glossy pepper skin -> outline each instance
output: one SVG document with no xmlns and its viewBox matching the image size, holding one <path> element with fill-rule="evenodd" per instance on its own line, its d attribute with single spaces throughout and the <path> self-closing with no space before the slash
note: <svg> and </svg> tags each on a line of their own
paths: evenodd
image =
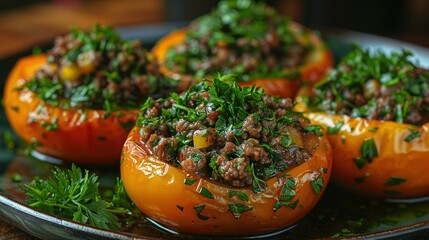
<svg viewBox="0 0 429 240">
<path fill-rule="evenodd" d="M 140 127 L 135 127 L 130 133 L 123 149 L 123 154 L 121 162 L 121 176 L 127 193 L 137 206 L 141 210 L 150 218 L 175 231 L 195 234 L 212 235 L 254 235 L 278 231 L 283 229 L 293 224 L 308 213 L 317 203 L 326 187 L 330 176 L 332 160 L 332 153 L 330 145 L 325 136 L 317 138 L 317 148 L 312 158 L 298 166 L 265 181 L 269 189 L 259 193 L 254 193 L 251 187 L 243 188 L 234 188 L 215 181 L 188 174 L 184 171 L 158 159 L 151 152 L 141 140 Z M 294 178 L 296 183 L 295 196 L 290 202 L 298 201 L 297 206 L 293 209 L 284 205 L 274 213 L 273 207 L 280 197 L 286 178 Z M 245 204 L 253 209 L 249 211 L 243 212 L 239 218 L 235 218 L 233 214 L 228 211 L 228 204 Z M 322 178 L 324 183 L 319 193 L 316 193 L 310 182 L 318 177 Z M 249 197 L 248 201 L 244 201 L 235 196 L 229 197 L 230 190 L 244 193 Z M 214 198 L 208 198 L 200 194 L 202 188 L 209 190 Z M 205 204 L 199 216 L 194 208 Z M 194 184 L 190 185 L 184 184 L 187 178 L 195 180 Z M 316 141 L 314 138 L 307 141 Z"/>
<path fill-rule="evenodd" d="M 264 88 L 266 93 L 271 95 L 283 97 L 294 97 L 299 89 L 300 86 L 303 82 L 312 83 L 318 82 L 324 75 L 328 69 L 332 68 L 333 64 L 333 58 L 331 53 L 322 40 L 317 34 L 306 29 L 300 25 L 295 23 L 291 23 L 291 30 L 296 32 L 301 31 L 307 31 L 309 40 L 313 46 L 311 52 L 306 57 L 305 62 L 306 63 L 299 68 L 299 75 L 296 79 L 280 78 L 266 78 L 256 79 L 249 81 L 243 81 L 239 82 L 240 87 L 256 85 Z M 166 67 L 164 63 L 166 59 L 167 52 L 169 48 L 176 46 L 185 40 L 187 29 L 181 29 L 167 35 L 158 41 L 152 51 L 159 61 L 161 65 L 161 70 L 164 75 L 179 79 L 188 80 L 192 79 L 192 76 L 188 76 L 173 72 Z"/>
<path fill-rule="evenodd" d="M 37 141 L 36 150 L 44 154 L 67 161 L 81 164 L 98 165 L 110 165 L 119 164 L 121 150 L 128 133 L 122 125 L 133 125 L 137 118 L 138 110 L 113 112 L 106 117 L 104 110 L 78 109 L 74 108 L 64 109 L 45 103 L 33 92 L 26 89 L 18 90 L 27 80 L 31 79 L 37 70 L 47 59 L 46 55 L 38 55 L 25 57 L 19 60 L 8 76 L 4 91 L 4 106 L 8 120 L 15 131 L 28 143 Z"/>
<path fill-rule="evenodd" d="M 332 179 L 333 183 L 362 195 L 380 198 L 414 198 L 429 195 L 429 175 L 427 171 L 429 156 L 429 122 L 419 127 L 390 121 L 369 120 L 361 118 L 354 118 L 343 115 L 332 115 L 320 112 L 311 112 L 301 98 L 310 94 L 310 88 L 306 87 L 300 90 L 296 99 L 297 104 L 294 110 L 305 112 L 304 116 L 310 119 L 311 123 L 320 125 L 324 128 L 333 127 L 340 122 L 344 123 L 337 134 L 328 134 L 328 138 L 332 146 L 333 152 L 333 168 Z M 379 157 L 373 157 L 372 162 L 366 162 L 360 168 L 354 159 L 361 157 L 361 148 L 364 140 L 374 139 Z M 406 138 L 411 134 L 411 130 L 419 131 L 420 135 L 407 143 Z"/>
</svg>

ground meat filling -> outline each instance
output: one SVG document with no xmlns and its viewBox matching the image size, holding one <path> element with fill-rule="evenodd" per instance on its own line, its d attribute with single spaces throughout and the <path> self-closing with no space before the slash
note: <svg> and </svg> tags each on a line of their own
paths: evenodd
<svg viewBox="0 0 429 240">
<path fill-rule="evenodd" d="M 240 88 L 235 81 L 230 82 L 222 78 L 222 80 L 215 79 L 212 83 L 204 82 L 195 85 L 189 90 L 180 95 L 172 94 L 169 98 L 156 100 L 148 99 L 142 108 L 141 116 L 136 124 L 141 127 L 141 140 L 155 156 L 176 166 L 193 175 L 210 178 L 237 187 L 248 186 L 259 179 L 264 180 L 310 159 L 313 153 L 314 149 L 309 150 L 304 148 L 303 141 L 304 137 L 313 132 L 305 132 L 304 128 L 311 124 L 298 113 L 292 111 L 293 104 L 291 100 L 276 97 L 266 96 L 261 88 L 253 87 Z"/>
<path fill-rule="evenodd" d="M 167 66 L 175 72 L 201 77 L 209 74 L 226 73 L 234 73 L 239 75 L 239 80 L 250 80 L 257 77 L 275 77 L 296 75 L 296 68 L 304 63 L 305 57 L 309 49 L 308 43 L 298 42 L 296 35 L 290 31 L 290 21 L 262 3 L 254 3 L 250 0 L 238 1 L 233 1 L 221 1 L 216 9 L 209 14 L 201 17 L 190 24 L 185 41 L 170 50 L 167 54 Z"/>
<path fill-rule="evenodd" d="M 56 38 L 53 48 L 47 52 L 48 60 L 35 74 L 35 78 L 28 82 L 26 87 L 35 92 L 44 100 L 52 104 L 64 107 L 75 107 L 97 109 L 113 110 L 119 106 L 123 108 L 137 108 L 147 96 L 171 91 L 176 83 L 172 80 L 162 79 L 158 64 L 150 53 L 143 47 L 141 42 L 137 40 L 123 40 L 110 26 L 96 26 L 89 31 L 72 30 L 70 34 Z"/>
<path fill-rule="evenodd" d="M 429 70 L 417 67 L 408 59 L 413 55 L 409 52 L 393 53 L 389 55 L 379 52 L 372 54 L 367 50 L 357 49 L 346 56 L 338 66 L 315 90 L 316 97 L 309 98 L 308 105 L 316 107 L 324 111 L 334 114 L 348 115 L 354 117 L 362 117 L 371 120 L 380 120 L 393 121 L 416 125 L 421 125 L 429 121 Z"/>
</svg>

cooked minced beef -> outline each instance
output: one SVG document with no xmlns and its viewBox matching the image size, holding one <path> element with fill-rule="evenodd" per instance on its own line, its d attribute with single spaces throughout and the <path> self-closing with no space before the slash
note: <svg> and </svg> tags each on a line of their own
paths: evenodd
<svg viewBox="0 0 429 240">
<path fill-rule="evenodd" d="M 266 95 L 262 89 L 255 87 L 240 88 L 234 80 L 225 75 L 220 80 L 216 79 L 212 82 L 205 81 L 193 86 L 187 91 L 180 95 L 172 94 L 169 98 L 156 100 L 148 99 L 144 105 L 137 126 L 141 126 L 141 139 L 152 153 L 160 159 L 182 168 L 185 172 L 204 177 L 209 177 L 236 187 L 249 186 L 261 179 L 267 179 L 289 168 L 308 160 L 312 155 L 315 148 L 306 148 L 302 138 L 314 133 L 305 131 L 306 126 L 313 126 L 300 114 L 292 111 L 293 104 L 291 100 Z"/>
<path fill-rule="evenodd" d="M 48 59 L 35 74 L 35 78 L 27 83 L 26 87 L 35 92 L 44 100 L 50 103 L 64 107 L 76 107 L 111 110 L 118 108 L 137 108 L 148 95 L 171 90 L 176 83 L 171 80 L 162 78 L 156 61 L 147 51 L 138 40 L 123 40 L 111 27 L 97 25 L 90 31 L 84 31 L 72 30 L 69 35 L 57 37 L 54 46 L 47 53 Z"/>
<path fill-rule="evenodd" d="M 166 62 L 168 67 L 175 72 L 201 77 L 209 74 L 226 73 L 233 73 L 238 75 L 240 80 L 250 80 L 257 77 L 266 77 L 291 76 L 296 74 L 296 67 L 302 65 L 309 48 L 296 40 L 297 36 L 290 29 L 290 21 L 262 3 L 255 3 L 251 0 L 237 1 L 226 0 L 219 3 L 218 7 L 210 13 L 195 20 L 189 27 L 185 41 L 168 51 Z M 291 69 L 290 73 L 285 73 L 285 69 Z M 300 34 L 306 35 L 304 29 Z"/>
<path fill-rule="evenodd" d="M 410 52 L 404 51 L 400 53 L 393 53 L 389 56 L 381 52 L 376 52 L 372 54 L 367 50 L 357 48 L 345 57 L 334 71 L 321 83 L 316 88 L 314 93 L 316 97 L 310 98 L 308 102 L 310 106 L 317 107 L 330 113 L 349 115 L 353 117 L 361 117 L 372 120 L 385 120 L 416 125 L 420 125 L 429 121 L 429 70 L 417 67 L 408 59 L 413 55 Z"/>
</svg>

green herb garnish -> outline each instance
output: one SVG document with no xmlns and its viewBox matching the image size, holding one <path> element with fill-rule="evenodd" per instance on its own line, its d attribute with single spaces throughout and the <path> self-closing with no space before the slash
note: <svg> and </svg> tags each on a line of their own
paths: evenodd
<svg viewBox="0 0 429 240">
<path fill-rule="evenodd" d="M 324 185 L 324 181 L 322 177 L 319 175 L 318 177 L 311 181 L 311 185 L 316 194 L 320 194 L 320 193 L 322 190 Z"/>
<path fill-rule="evenodd" d="M 66 109 L 73 108 L 106 110 L 104 117 L 108 118 L 110 114 L 120 109 L 137 109 L 145 98 L 156 93 L 166 93 L 174 89 L 179 81 L 160 76 L 157 64 L 147 50 L 143 48 L 139 41 L 123 39 L 111 26 L 102 26 L 97 24 L 90 30 L 71 29 L 70 34 L 64 37 L 67 46 L 54 46 L 53 50 L 47 52 L 48 58 L 45 66 L 49 71 L 40 71 L 33 78 L 28 80 L 21 89 L 25 88 L 36 93 L 38 98 L 51 105 Z M 63 49 L 60 54 L 52 54 L 58 48 Z"/>
<path fill-rule="evenodd" d="M 363 167 L 367 162 L 367 160 L 363 158 L 359 157 L 357 157 L 353 159 L 354 162 L 359 169 L 362 169 Z"/>
<path fill-rule="evenodd" d="M 371 127 L 371 128 L 367 130 L 370 132 L 375 132 L 380 128 L 376 127 Z"/>
<path fill-rule="evenodd" d="M 410 133 L 405 139 L 406 142 L 410 142 L 416 138 L 420 137 L 421 136 L 421 132 L 417 130 L 413 129 L 410 129 Z"/>
<path fill-rule="evenodd" d="M 341 128 L 344 124 L 344 122 L 340 122 L 336 124 L 333 127 L 329 126 L 327 128 L 327 134 L 338 134 Z"/>
<path fill-rule="evenodd" d="M 304 131 L 309 133 L 313 133 L 318 136 L 323 136 L 322 127 L 318 125 L 310 125 L 305 127 L 304 126 Z"/>
<path fill-rule="evenodd" d="M 399 185 L 404 182 L 406 182 L 407 179 L 405 178 L 395 176 L 391 176 L 385 184 L 385 186 L 395 186 Z"/>
<path fill-rule="evenodd" d="M 168 137 L 159 135 L 151 140 L 152 147 L 157 147 L 161 139 L 169 141 L 171 145 L 164 145 L 168 148 L 164 153 L 169 157 L 157 156 L 180 168 L 182 163 L 177 156 L 182 152 L 189 152 L 186 156 L 189 163 L 199 167 L 196 171 L 203 171 L 212 179 L 223 183 L 241 185 L 234 179 L 229 178 L 224 174 L 228 163 L 233 168 L 246 172 L 247 178 L 252 178 L 244 184 L 252 184 L 252 190 L 256 193 L 265 191 L 267 187 L 265 180 L 278 174 L 289 168 L 290 163 L 281 156 L 286 155 L 289 148 L 293 148 L 297 151 L 307 152 L 293 141 L 293 128 L 303 134 L 301 121 L 308 122 L 301 113 L 292 111 L 292 102 L 289 106 L 281 107 L 281 98 L 267 96 L 262 88 L 254 86 L 241 88 L 232 75 L 224 75 L 219 78 L 200 82 L 181 94 L 172 93 L 169 98 L 155 100 L 151 98 L 147 99 L 142 106 L 136 125 L 141 127 L 141 134 L 145 136 L 147 129 L 156 129 L 162 127 Z M 201 131 L 198 137 L 229 138 L 226 142 L 236 146 L 244 144 L 254 145 L 255 149 L 260 150 L 255 154 L 262 154 L 270 164 L 258 164 L 253 161 L 248 151 L 233 146 L 228 153 L 222 152 L 214 142 L 209 146 L 196 150 L 190 150 L 195 147 L 194 141 L 196 134 L 186 126 L 199 126 L 202 122 Z M 275 146 L 257 136 L 249 137 L 253 134 L 271 136 L 279 141 Z M 322 134 L 320 126 L 308 125 L 307 132 Z M 298 159 L 295 164 L 299 164 L 306 159 Z M 257 126 L 258 131 L 253 131 L 251 125 Z M 276 106 L 284 110 L 279 114 Z M 210 127 L 204 124 L 210 121 Z M 245 198 L 239 194 L 240 199 Z M 207 164 L 200 167 L 199 164 Z M 269 127 L 265 125 L 272 123 Z"/>
<path fill-rule="evenodd" d="M 176 206 L 182 213 L 184 209 L 184 207 L 183 206 L 177 205 Z"/>
<path fill-rule="evenodd" d="M 253 207 L 244 205 L 245 204 L 238 203 L 234 203 L 232 204 L 228 204 L 228 211 L 229 211 L 233 214 L 236 219 L 239 218 L 240 218 L 241 214 L 247 211 L 249 211 L 253 210 Z"/>
<path fill-rule="evenodd" d="M 378 157 L 378 152 L 377 147 L 375 143 L 374 139 L 370 138 L 372 139 L 366 139 L 362 144 L 360 151 L 361 157 L 370 163 L 372 162 L 374 157 Z"/>
<path fill-rule="evenodd" d="M 22 181 L 23 179 L 22 175 L 18 173 L 14 173 L 13 175 L 12 173 L 11 179 L 13 182 L 18 183 Z"/>
<path fill-rule="evenodd" d="M 84 172 L 73 164 L 70 170 L 63 170 L 56 168 L 52 171 L 52 175 L 47 180 L 35 179 L 23 187 L 28 198 L 29 207 L 33 207 L 45 212 L 97 227 L 114 230 L 119 230 L 120 224 L 117 215 L 124 215 L 130 212 L 139 213 L 131 202 L 126 194 L 121 181 L 117 181 L 113 198 L 108 201 L 102 198 L 100 194 L 98 178 L 95 174 L 90 175 L 86 169 Z"/>
<path fill-rule="evenodd" d="M 237 195 L 240 200 L 244 201 L 248 201 L 249 199 L 248 195 L 246 193 L 232 190 L 228 190 L 228 192 L 229 198 L 234 197 L 232 196 Z"/>
<path fill-rule="evenodd" d="M 369 50 L 356 47 L 356 49 L 343 58 L 336 68 L 328 74 L 324 80 L 317 84 L 314 90 L 314 96 L 308 98 L 307 105 L 316 110 L 321 110 L 333 114 L 338 114 L 371 119 L 386 120 L 419 125 L 424 123 L 426 117 L 420 118 L 409 117 L 412 110 L 422 116 L 428 116 L 429 112 L 429 108 L 424 107 L 427 103 L 424 95 L 428 88 L 429 73 L 425 70 L 423 71 L 410 60 L 413 54 L 410 51 L 404 50 L 387 54 L 381 51 L 373 52 Z M 375 127 L 368 130 L 373 133 L 379 128 Z"/>
<path fill-rule="evenodd" d="M 284 77 L 293 79 L 300 75 L 298 70 L 284 70 L 291 67 L 286 65 L 280 56 L 286 56 L 291 47 L 301 46 L 303 55 L 311 50 L 311 44 L 308 40 L 307 33 L 304 29 L 298 32 L 291 31 L 290 20 L 274 11 L 263 2 L 257 2 L 250 0 L 224 0 L 219 2 L 218 6 L 208 14 L 194 20 L 186 34 L 186 37 L 183 44 L 185 51 L 179 51 L 175 48 L 170 48 L 166 55 L 166 64 L 168 68 L 180 73 L 193 75 L 198 78 L 214 76 L 219 73 L 237 75 L 237 81 L 248 81 L 256 78 L 267 77 Z M 217 59 L 217 52 L 229 49 L 233 54 L 234 58 L 221 60 L 216 64 L 201 64 L 205 62 L 212 63 Z M 268 45 L 250 44 L 265 40 L 268 33 L 273 37 L 274 41 L 270 48 Z M 248 67 L 248 61 L 244 61 L 242 56 L 247 56 L 250 61 L 255 60 L 253 68 Z M 257 60 L 266 58 L 271 57 L 272 62 Z M 208 39 L 203 43 L 201 39 Z M 305 41 L 297 41 L 298 38 Z"/>
<path fill-rule="evenodd" d="M 202 212 L 206 206 L 207 205 L 203 204 L 201 205 L 195 206 L 194 209 L 196 211 L 197 215 L 197 217 L 201 219 L 202 220 L 208 220 L 209 218 L 209 217 L 202 215 Z"/>
<path fill-rule="evenodd" d="M 203 187 L 201 188 L 199 193 L 203 196 L 210 199 L 214 199 L 214 196 L 213 195 L 207 188 Z"/>
<path fill-rule="evenodd" d="M 184 183 L 187 185 L 192 185 L 196 183 L 197 181 L 197 179 L 194 179 L 186 178 Z"/>
<path fill-rule="evenodd" d="M 365 173 L 363 176 L 355 178 L 355 182 L 359 183 L 363 183 L 370 175 L 369 173 Z"/>
</svg>

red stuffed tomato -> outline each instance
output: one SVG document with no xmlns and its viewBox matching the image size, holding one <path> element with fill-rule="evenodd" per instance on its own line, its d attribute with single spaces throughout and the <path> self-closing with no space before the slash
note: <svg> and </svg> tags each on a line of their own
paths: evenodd
<svg viewBox="0 0 429 240">
<path fill-rule="evenodd" d="M 136 126 L 130 133 L 124 146 L 121 164 L 121 175 L 126 191 L 132 200 L 148 217 L 173 230 L 187 233 L 209 235 L 254 235 L 278 231 L 294 224 L 311 210 L 321 198 L 330 177 L 332 154 L 330 145 L 318 126 L 310 125 L 301 115 L 291 111 L 293 105 L 291 100 L 265 96 L 259 88 L 251 87 L 239 88 L 236 84 L 214 79 L 213 83 L 204 82 L 200 83 L 181 95 L 172 95 L 169 99 L 146 102 Z"/>
<path fill-rule="evenodd" d="M 17 91 L 26 81 L 32 77 L 40 66 L 46 62 L 46 55 L 25 57 L 18 62 L 10 74 L 5 87 L 4 102 L 5 111 L 10 123 L 13 128 L 26 142 L 36 144 L 36 149 L 42 153 L 64 160 L 78 163 L 93 164 L 117 164 L 120 158 L 120 153 L 128 132 L 122 125 L 131 125 L 135 123 L 138 114 L 138 110 L 125 111 L 118 111 L 111 114 L 106 118 L 106 110 L 88 110 L 84 111 L 75 108 L 65 109 L 51 105 L 39 99 L 35 93 L 25 89 Z"/>
<path fill-rule="evenodd" d="M 381 53 L 370 55 L 368 51 L 357 49 L 344 58 L 336 70 L 322 83 L 314 88 L 305 87 L 298 94 L 295 110 L 305 112 L 305 116 L 309 118 L 312 123 L 323 126 L 328 131 L 328 138 L 332 145 L 334 155 L 333 168 L 333 182 L 345 188 L 363 195 L 387 198 L 411 198 L 427 196 L 429 192 L 429 176 L 426 171 L 428 165 L 429 147 L 429 113 L 427 107 L 429 101 L 426 90 L 429 82 L 429 71 L 416 67 L 408 59 L 409 53 L 393 53 L 391 57 Z"/>
<path fill-rule="evenodd" d="M 68 35 L 56 39 L 54 47 L 45 54 L 41 55 L 22 58 L 12 70 L 6 82 L 4 96 L 4 105 L 8 119 L 13 128 L 26 142 L 34 144 L 37 151 L 66 161 L 79 163 L 100 165 L 107 164 L 118 164 L 122 147 L 127 135 L 137 119 L 139 104 L 148 96 L 155 93 L 161 93 L 161 89 L 167 90 L 172 88 L 173 84 L 163 87 L 157 64 L 139 42 L 122 40 L 112 28 L 96 26 L 90 31 L 73 31 Z"/>
<path fill-rule="evenodd" d="M 218 7 L 209 14 L 203 16 L 193 21 L 188 28 L 176 31 L 161 39 L 152 50 L 155 56 L 159 59 L 161 66 L 161 71 L 168 76 L 185 80 L 198 79 L 209 76 L 216 77 L 218 73 L 235 73 L 241 86 L 250 86 L 255 85 L 263 87 L 268 94 L 285 97 L 294 97 L 300 86 L 303 82 L 312 83 L 319 81 L 328 69 L 333 66 L 333 59 L 330 52 L 319 35 L 284 17 L 262 3 L 249 3 L 245 6 L 233 1 L 221 1 Z M 225 16 L 231 15 L 236 17 L 224 22 Z"/>
</svg>

